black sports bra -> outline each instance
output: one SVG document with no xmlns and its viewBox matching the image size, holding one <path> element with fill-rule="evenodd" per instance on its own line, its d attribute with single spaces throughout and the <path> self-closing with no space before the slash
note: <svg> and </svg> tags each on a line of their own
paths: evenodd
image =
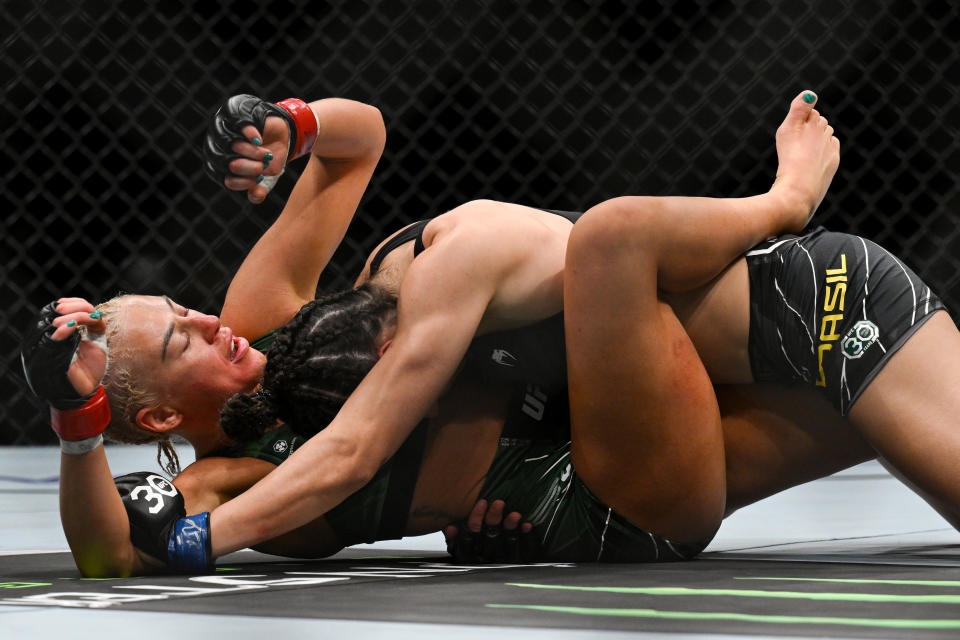
<svg viewBox="0 0 960 640">
<path fill-rule="evenodd" d="M 422 234 L 425 227 L 433 218 L 421 220 L 406 227 L 389 238 L 372 259 L 370 266 L 370 278 L 376 273 L 386 255 L 396 248 L 412 239 L 414 240 L 414 256 L 419 255 L 425 248 L 423 243 Z"/>
<path fill-rule="evenodd" d="M 404 228 L 389 238 L 371 260 L 370 269 L 370 277 L 374 276 L 385 258 L 391 251 L 409 241 L 414 239 L 414 256 L 418 255 L 425 249 L 422 237 L 424 227 L 434 218 L 429 218 L 415 222 Z M 542 209 L 540 210 L 563 217 L 575 223 L 582 213 L 570 211 Z"/>
</svg>

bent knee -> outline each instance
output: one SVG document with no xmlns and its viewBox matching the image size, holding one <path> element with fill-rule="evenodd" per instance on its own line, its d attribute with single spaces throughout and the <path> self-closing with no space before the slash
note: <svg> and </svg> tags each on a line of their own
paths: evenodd
<svg viewBox="0 0 960 640">
<path fill-rule="evenodd" d="M 571 231 L 568 246 L 568 259 L 582 259 L 601 256 L 606 260 L 614 259 L 623 253 L 634 257 L 645 251 L 657 237 L 660 226 L 657 213 L 659 208 L 654 198 L 631 196 L 625 196 L 604 201 L 588 209 L 578 220 Z"/>
</svg>

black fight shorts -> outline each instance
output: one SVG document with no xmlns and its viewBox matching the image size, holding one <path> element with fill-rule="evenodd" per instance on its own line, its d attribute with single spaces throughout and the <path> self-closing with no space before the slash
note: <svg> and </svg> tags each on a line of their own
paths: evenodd
<svg viewBox="0 0 960 640">
<path fill-rule="evenodd" d="M 831 232 L 820 227 L 802 236 L 787 235 L 768 240 L 746 254 L 750 283 L 750 314 L 749 357 L 755 381 L 801 381 L 820 387 L 842 415 L 846 415 L 856 400 L 889 359 L 934 312 L 944 308 L 942 302 L 918 276 L 884 248 L 858 236 Z"/>
</svg>

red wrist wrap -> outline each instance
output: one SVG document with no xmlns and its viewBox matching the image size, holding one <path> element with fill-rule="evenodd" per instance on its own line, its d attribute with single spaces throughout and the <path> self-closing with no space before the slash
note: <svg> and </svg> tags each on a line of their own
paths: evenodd
<svg viewBox="0 0 960 640">
<path fill-rule="evenodd" d="M 296 147 L 287 161 L 293 160 L 311 152 L 318 135 L 317 119 L 309 105 L 300 99 L 290 98 L 276 103 L 280 107 L 289 113 L 295 122 L 296 130 Z"/>
<path fill-rule="evenodd" d="M 51 407 L 51 421 L 53 429 L 63 440 L 76 441 L 93 437 L 102 433 L 108 425 L 111 417 L 108 400 L 102 384 L 90 400 L 80 407 L 72 410 L 59 410 Z"/>
</svg>

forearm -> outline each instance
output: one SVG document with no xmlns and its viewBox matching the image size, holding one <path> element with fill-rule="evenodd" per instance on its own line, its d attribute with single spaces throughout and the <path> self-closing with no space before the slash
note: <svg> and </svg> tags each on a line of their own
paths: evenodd
<svg viewBox="0 0 960 640">
<path fill-rule="evenodd" d="M 130 528 L 126 510 L 112 478 L 103 447 L 102 434 L 110 422 L 109 403 L 101 383 L 107 360 L 105 341 L 99 339 L 106 327 L 102 315 L 88 301 L 78 298 L 60 298 L 43 307 L 36 322 L 27 328 L 21 348 L 21 360 L 25 377 L 32 391 L 50 405 L 51 426 L 61 441 L 61 467 L 59 491 L 62 526 L 78 567 L 86 576 L 111 576 L 128 575 L 143 568 L 130 538 Z M 87 339 L 81 339 L 80 328 L 86 329 Z"/>
<path fill-rule="evenodd" d="M 362 487 L 371 473 L 359 467 L 354 448 L 322 432 L 305 444 L 280 466 L 242 494 L 216 508 L 210 515 L 213 556 L 218 557 L 230 552 L 270 540 L 304 525 L 331 509 L 352 493 Z"/>
<path fill-rule="evenodd" d="M 67 540 L 78 568 L 86 577 L 120 577 L 142 572 L 144 567 L 130 539 L 130 528 L 127 514 L 112 478 L 103 446 L 79 455 L 61 454 L 60 490 L 60 506 L 61 520 Z"/>
</svg>

